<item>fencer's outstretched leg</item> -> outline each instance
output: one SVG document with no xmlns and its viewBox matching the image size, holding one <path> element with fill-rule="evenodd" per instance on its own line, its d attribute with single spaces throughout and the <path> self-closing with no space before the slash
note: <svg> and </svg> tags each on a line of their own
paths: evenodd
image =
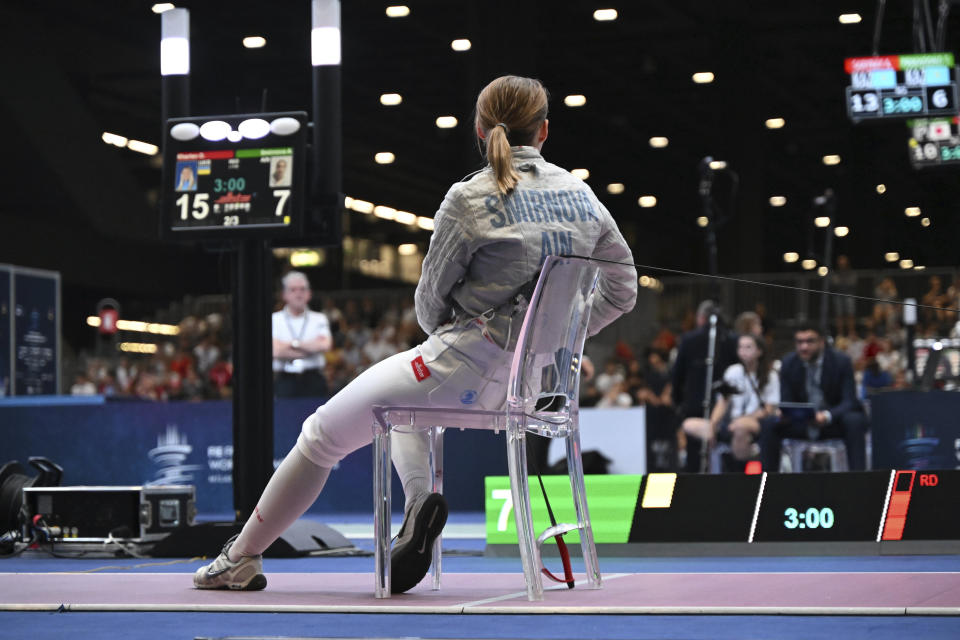
<svg viewBox="0 0 960 640">
<path fill-rule="evenodd" d="M 270 479 L 253 513 L 245 524 L 240 534 L 228 540 L 218 558 L 212 563 L 198 569 L 194 576 L 194 583 L 197 588 L 220 589 L 257 590 L 266 587 L 266 580 L 262 568 L 262 553 L 314 503 L 330 474 L 330 468 L 316 465 L 300 452 L 296 445 L 286 457 Z"/>
<path fill-rule="evenodd" d="M 394 432 L 391 438 L 391 457 L 402 483 L 405 496 L 404 521 L 391 552 L 391 592 L 402 593 L 414 587 L 425 577 L 431 564 L 433 543 L 443 530 L 448 514 L 448 507 L 442 495 L 431 492 L 432 484 L 429 456 L 429 438 L 426 431 L 412 433 Z"/>
</svg>

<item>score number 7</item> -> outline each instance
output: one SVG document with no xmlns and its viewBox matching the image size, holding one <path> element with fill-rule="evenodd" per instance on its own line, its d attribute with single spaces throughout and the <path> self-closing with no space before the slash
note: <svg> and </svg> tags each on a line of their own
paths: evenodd
<svg viewBox="0 0 960 640">
<path fill-rule="evenodd" d="M 497 524 L 497 530 L 502 532 L 507 531 L 509 517 L 514 505 L 513 500 L 512 491 L 509 489 L 492 489 L 491 498 L 495 500 L 504 500 L 499 513 Z"/>
<path fill-rule="evenodd" d="M 283 210 L 287 200 L 290 195 L 290 189 L 276 189 L 272 191 L 273 196 L 279 198 L 277 204 L 275 214 L 277 216 L 283 215 Z"/>
</svg>

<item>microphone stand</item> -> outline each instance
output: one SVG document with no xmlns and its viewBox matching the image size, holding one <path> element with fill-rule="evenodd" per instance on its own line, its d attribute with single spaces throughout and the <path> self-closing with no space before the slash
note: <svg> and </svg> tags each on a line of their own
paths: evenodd
<svg viewBox="0 0 960 640">
<path fill-rule="evenodd" d="M 709 318 L 710 327 L 708 335 L 708 350 L 705 362 L 706 366 L 706 372 L 705 387 L 703 403 L 703 416 L 707 421 L 709 426 L 711 414 L 714 360 L 716 348 L 717 326 L 717 315 L 714 311 Z M 705 474 L 708 470 L 708 464 L 711 439 L 707 437 L 702 444 L 701 451 L 700 471 Z"/>
</svg>

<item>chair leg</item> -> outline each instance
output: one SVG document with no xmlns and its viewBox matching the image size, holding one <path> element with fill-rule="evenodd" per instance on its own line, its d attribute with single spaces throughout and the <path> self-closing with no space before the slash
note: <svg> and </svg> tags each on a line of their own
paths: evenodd
<svg viewBox="0 0 960 640">
<path fill-rule="evenodd" d="M 443 440 L 444 426 L 434 426 L 429 429 L 430 449 L 430 462 L 432 482 L 431 492 L 443 494 Z M 436 538 L 433 545 L 431 569 L 433 581 L 433 590 L 439 590 L 440 586 L 442 570 L 441 560 L 442 556 L 442 534 Z"/>
<path fill-rule="evenodd" d="M 574 427 L 566 438 L 567 457 L 569 476 L 575 507 L 587 582 L 590 588 L 600 589 L 602 585 L 601 573 L 599 569 L 597 554 L 585 492 L 585 482 L 582 463 L 581 448 L 578 429 Z"/>
<path fill-rule="evenodd" d="M 390 425 L 384 427 L 374 424 L 374 473 L 373 484 L 374 506 L 375 568 L 375 598 L 389 598 L 391 594 L 391 551 L 390 547 L 391 519 L 391 474 L 392 468 L 390 448 Z"/>
<path fill-rule="evenodd" d="M 508 463 L 519 548 L 527 587 L 528 599 L 533 602 L 543 600 L 543 588 L 540 570 L 540 559 L 536 541 L 536 535 L 533 527 L 531 506 L 529 494 L 525 440 L 525 432 L 521 423 L 515 418 L 511 418 L 508 423 L 507 434 L 507 445 Z"/>
</svg>

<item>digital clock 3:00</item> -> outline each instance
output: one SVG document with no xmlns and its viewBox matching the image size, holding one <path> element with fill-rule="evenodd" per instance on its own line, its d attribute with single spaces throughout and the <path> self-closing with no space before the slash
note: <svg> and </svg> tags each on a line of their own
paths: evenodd
<svg viewBox="0 0 960 640">
<path fill-rule="evenodd" d="M 812 507 L 808 508 L 804 511 L 800 511 L 793 507 L 787 507 L 784 512 L 784 519 L 783 526 L 788 529 L 805 528 L 818 528 L 829 529 L 834 526 L 835 519 L 833 510 L 829 507 L 818 508 Z"/>
</svg>

